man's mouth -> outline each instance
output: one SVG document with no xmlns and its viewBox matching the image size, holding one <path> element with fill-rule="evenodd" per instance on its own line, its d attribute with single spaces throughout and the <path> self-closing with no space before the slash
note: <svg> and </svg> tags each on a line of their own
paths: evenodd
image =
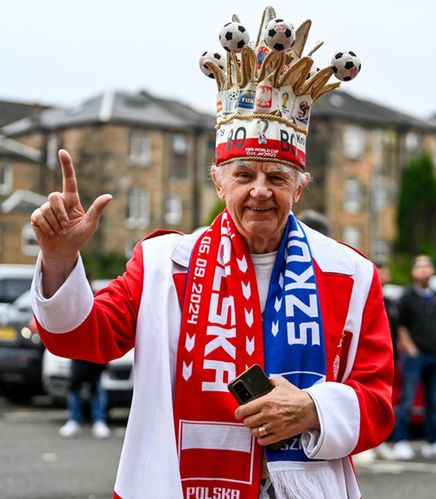
<svg viewBox="0 0 436 499">
<path fill-rule="evenodd" d="M 256 207 L 248 206 L 247 208 L 250 210 L 257 212 L 262 212 L 269 211 L 273 209 L 272 207 Z"/>
</svg>

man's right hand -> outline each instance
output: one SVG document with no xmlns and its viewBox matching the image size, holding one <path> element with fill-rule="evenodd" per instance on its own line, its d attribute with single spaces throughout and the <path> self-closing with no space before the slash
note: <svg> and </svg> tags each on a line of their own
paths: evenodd
<svg viewBox="0 0 436 499">
<path fill-rule="evenodd" d="M 62 169 L 63 183 L 63 191 L 50 193 L 47 202 L 33 212 L 31 216 L 31 222 L 41 251 L 43 271 L 43 279 L 44 295 L 48 297 L 52 296 L 64 281 L 75 266 L 80 249 L 85 245 L 95 232 L 104 209 L 113 197 L 107 193 L 97 197 L 86 213 L 81 204 L 75 172 L 71 156 L 66 150 L 60 150 L 58 154 Z"/>
</svg>

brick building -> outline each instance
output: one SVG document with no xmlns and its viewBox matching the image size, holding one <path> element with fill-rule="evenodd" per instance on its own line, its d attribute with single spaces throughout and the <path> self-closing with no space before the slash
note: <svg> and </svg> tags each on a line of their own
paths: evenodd
<svg viewBox="0 0 436 499">
<path fill-rule="evenodd" d="M 436 126 L 429 121 L 421 120 L 369 101 L 356 98 L 345 92 L 336 91 L 324 97 L 314 106 L 307 146 L 308 152 L 307 167 L 315 179 L 296 208 L 296 213 L 306 208 L 312 208 L 326 215 L 331 223 L 331 235 L 356 247 L 374 259 L 383 260 L 389 258 L 396 235 L 396 206 L 402 170 L 410 158 L 425 150 L 429 150 L 436 161 Z"/>
<path fill-rule="evenodd" d="M 61 188 L 61 179 L 57 156 L 57 148 L 64 147 L 71 151 L 77 171 L 81 196 L 85 208 L 101 193 L 109 192 L 115 197 L 106 210 L 98 231 L 85 250 L 94 255 L 112 252 L 129 255 L 134 243 L 150 232 L 160 227 L 189 231 L 203 224 L 217 199 L 208 174 L 214 151 L 214 117 L 197 111 L 177 101 L 158 98 L 146 92 L 133 93 L 117 91 L 96 95 L 68 108 L 43 109 L 2 128 L 7 147 L 0 151 L 0 164 L 10 167 L 11 186 L 8 193 L 0 194 L 1 209 L 0 220 L 1 262 L 33 262 L 36 248 L 31 239 L 32 234 L 28 227 L 29 215 L 48 193 Z M 373 258 L 382 259 L 389 257 L 395 237 L 396 203 L 401 172 L 410 157 L 427 148 L 436 159 L 436 125 L 430 121 L 420 120 L 380 105 L 338 91 L 326 96 L 317 103 L 313 111 L 308 142 L 308 169 L 315 179 L 295 209 L 296 213 L 306 208 L 312 208 L 326 215 L 331 222 L 331 236 L 354 245 Z M 14 147 L 21 154 L 10 155 Z M 5 233 L 10 244 L 5 245 Z"/>
<path fill-rule="evenodd" d="M 111 252 L 129 255 L 134 243 L 145 235 L 160 227 L 189 231 L 204 223 L 204 215 L 214 199 L 206 168 L 212 162 L 214 141 L 214 121 L 211 116 L 198 112 L 179 102 L 156 98 L 147 93 L 107 92 L 87 99 L 72 107 L 45 110 L 34 116 L 17 121 L 3 128 L 3 133 L 26 146 L 41 151 L 41 160 L 37 169 L 37 178 L 33 179 L 34 192 L 46 195 L 52 191 L 61 189 L 61 175 L 56 152 L 62 146 L 72 154 L 77 172 L 82 203 L 86 209 L 98 195 L 107 192 L 113 194 L 113 201 L 106 209 L 98 230 L 86 249 L 92 255 Z M 14 253 L 15 261 L 26 261 Z M 203 184 L 210 187 L 203 190 Z"/>
</svg>

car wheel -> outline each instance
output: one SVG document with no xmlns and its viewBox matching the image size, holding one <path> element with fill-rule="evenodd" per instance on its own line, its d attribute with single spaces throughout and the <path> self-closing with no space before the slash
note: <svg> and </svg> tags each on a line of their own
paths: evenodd
<svg viewBox="0 0 436 499">
<path fill-rule="evenodd" d="M 15 403 L 28 403 L 33 395 L 34 395 L 33 391 L 26 387 L 19 386 L 11 384 L 2 384 L 2 392 L 5 398 L 9 401 Z"/>
</svg>

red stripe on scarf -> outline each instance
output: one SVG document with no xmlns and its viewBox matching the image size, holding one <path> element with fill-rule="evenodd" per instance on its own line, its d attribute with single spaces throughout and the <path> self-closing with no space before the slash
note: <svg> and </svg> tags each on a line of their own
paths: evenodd
<svg viewBox="0 0 436 499">
<path fill-rule="evenodd" d="M 234 499 L 258 499 L 263 448 L 256 443 L 249 430 L 234 418 L 234 414 L 237 404 L 227 389 L 227 383 L 254 363 L 263 364 L 263 344 L 262 321 L 255 274 L 246 244 L 226 210 L 199 239 L 193 249 L 187 281 L 178 349 L 175 397 L 175 424 L 181 477 L 185 498 L 230 497 Z"/>
</svg>

